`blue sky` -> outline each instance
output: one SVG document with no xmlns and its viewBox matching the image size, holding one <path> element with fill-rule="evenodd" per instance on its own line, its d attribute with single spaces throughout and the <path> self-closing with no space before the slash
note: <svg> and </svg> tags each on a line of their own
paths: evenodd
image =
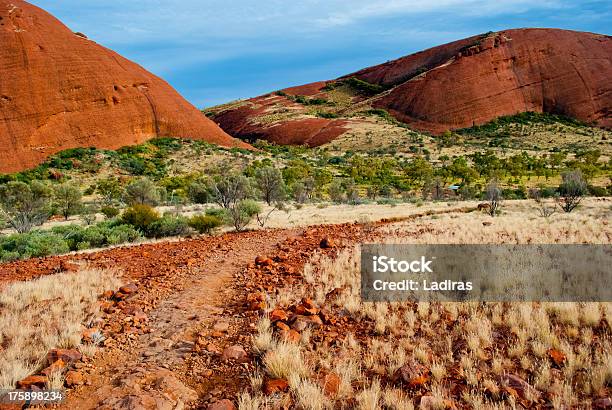
<svg viewBox="0 0 612 410">
<path fill-rule="evenodd" d="M 389 0 L 382 1 L 364 0 L 128 0 L 31 0 L 32 3 L 49 11 L 74 30 L 87 34 L 90 38 L 136 62 L 165 79 L 196 106 L 203 107 L 257 95 L 294 85 L 332 78 L 433 46 L 479 33 L 517 27 L 552 27 L 611 34 L 612 0 L 575 1 L 555 0 Z"/>
</svg>

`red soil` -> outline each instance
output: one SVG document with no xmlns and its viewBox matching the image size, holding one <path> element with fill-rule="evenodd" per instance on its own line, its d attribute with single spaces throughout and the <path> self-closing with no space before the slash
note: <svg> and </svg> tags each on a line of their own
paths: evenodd
<svg viewBox="0 0 612 410">
<path fill-rule="evenodd" d="M 0 172 L 14 172 L 36 165 L 52 154 L 68 148 L 93 146 L 110 149 L 142 142 L 158 136 L 169 136 L 201 139 L 224 146 L 250 146 L 232 138 L 204 116 L 165 82 L 134 63 L 82 36 L 74 33 L 48 13 L 22 0 L 0 3 L 0 111 Z"/>
</svg>

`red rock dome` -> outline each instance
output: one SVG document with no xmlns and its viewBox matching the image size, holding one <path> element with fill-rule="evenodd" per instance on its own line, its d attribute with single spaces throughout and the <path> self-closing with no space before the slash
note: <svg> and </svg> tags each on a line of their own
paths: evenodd
<svg viewBox="0 0 612 410">
<path fill-rule="evenodd" d="M 52 154 L 68 148 L 92 146 L 109 149 L 140 143 L 159 136 L 168 136 L 198 139 L 225 146 L 238 146 L 249 148 L 247 144 L 233 139 L 184 99 L 167 83 L 136 64 L 86 38 L 83 34 L 75 34 L 50 14 L 26 2 L 19 0 L 0 0 L 0 172 L 14 172 L 34 166 Z"/>
<path fill-rule="evenodd" d="M 289 88 L 280 93 L 253 98 L 229 108 L 221 107 L 213 118 L 230 134 L 249 139 L 261 138 L 280 143 L 320 145 L 340 136 L 360 119 L 351 118 L 350 114 L 373 108 L 386 110 L 393 116 L 413 128 L 437 133 L 482 124 L 501 116 L 530 111 L 565 115 L 606 128 L 612 127 L 612 37 L 604 35 L 555 29 L 515 29 L 480 35 L 446 44 L 356 72 L 332 81 L 320 82 Z M 329 89 L 347 79 L 357 79 L 370 84 L 372 92 L 352 98 L 351 107 L 338 110 L 338 119 L 309 118 L 303 115 L 287 119 L 285 112 L 307 113 L 307 109 L 296 104 L 295 98 L 286 98 L 297 95 L 325 99 L 330 97 Z M 271 117 L 270 112 L 282 118 L 276 121 L 262 121 L 257 119 Z"/>
</svg>

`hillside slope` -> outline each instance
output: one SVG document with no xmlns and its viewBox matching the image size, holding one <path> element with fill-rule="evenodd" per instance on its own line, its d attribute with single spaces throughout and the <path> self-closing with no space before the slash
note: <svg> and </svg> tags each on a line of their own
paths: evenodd
<svg viewBox="0 0 612 410">
<path fill-rule="evenodd" d="M 209 115 L 230 134 L 249 140 L 260 138 L 287 144 L 322 145 L 359 126 L 372 114 L 389 115 L 412 128 L 435 133 L 483 124 L 498 117 L 525 112 L 540 112 L 567 116 L 608 129 L 612 124 L 612 41 L 610 36 L 554 29 L 516 29 L 480 35 L 436 47 L 329 81 L 314 83 L 212 109 Z"/>
<path fill-rule="evenodd" d="M 74 33 L 48 13 L 22 0 L 0 3 L 0 172 L 13 172 L 36 165 L 52 154 L 69 148 L 93 146 L 110 149 L 141 142 L 159 136 L 170 136 L 200 139 L 226 146 L 249 146 L 232 138 L 185 100 L 168 84 L 136 64 L 86 38 L 83 34 Z"/>
</svg>

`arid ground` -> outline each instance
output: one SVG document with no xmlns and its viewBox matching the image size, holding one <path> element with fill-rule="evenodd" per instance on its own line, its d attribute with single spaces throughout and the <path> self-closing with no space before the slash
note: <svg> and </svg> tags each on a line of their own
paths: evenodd
<svg viewBox="0 0 612 410">
<path fill-rule="evenodd" d="M 474 203 L 416 207 L 409 211 L 396 206 L 398 218 L 374 213 L 354 222 L 231 233 L 0 264 L 2 320 L 2 385 L 10 384 L 51 364 L 46 356 L 50 348 L 76 349 L 83 357 L 71 358 L 68 350 L 60 351 L 71 370 L 62 376 L 46 368 L 45 384 L 66 382 L 70 386 L 64 408 L 146 409 L 151 408 L 290 408 L 317 409 L 336 408 L 387 409 L 488 408 L 607 408 L 610 404 L 612 376 L 611 304 L 471 303 L 458 304 L 364 303 L 359 298 L 358 244 L 375 241 L 409 243 L 611 243 L 610 199 L 588 199 L 573 213 L 540 217 L 531 200 L 505 203 L 502 215 L 494 218 L 475 210 Z M 37 328 L 15 327 L 21 316 L 42 318 Z M 317 218 L 335 218 L 319 208 Z"/>
</svg>

